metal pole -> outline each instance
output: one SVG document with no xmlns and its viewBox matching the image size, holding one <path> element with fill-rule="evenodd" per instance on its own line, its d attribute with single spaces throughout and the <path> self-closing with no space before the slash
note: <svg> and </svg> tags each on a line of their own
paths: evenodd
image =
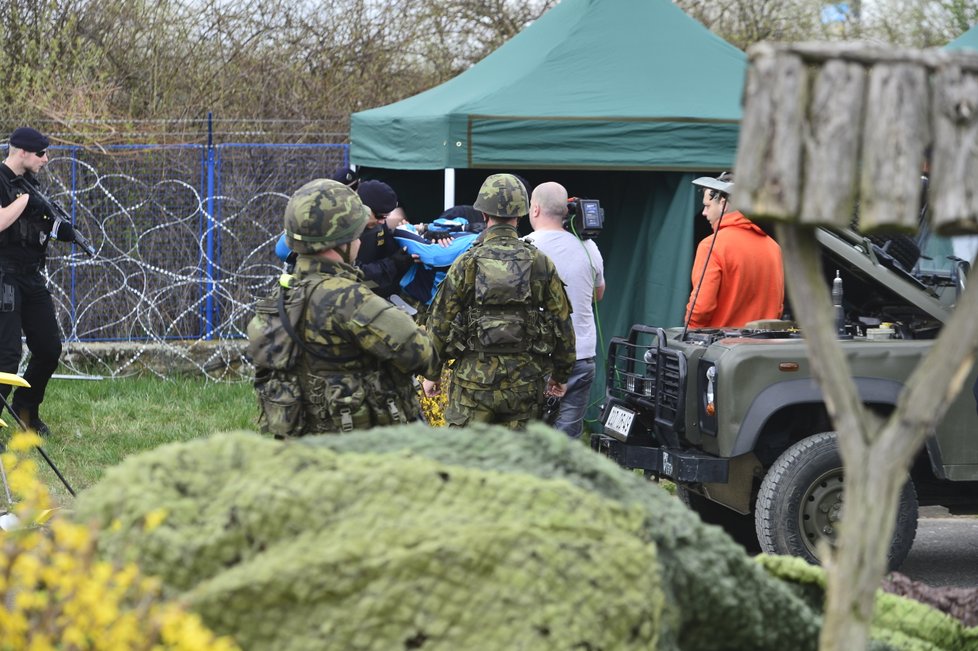
<svg viewBox="0 0 978 651">
<path fill-rule="evenodd" d="M 77 173 L 78 175 L 77 146 L 70 149 L 71 155 L 71 221 L 73 228 L 77 221 Z M 77 311 L 76 291 L 77 285 L 77 273 L 76 264 L 71 265 L 71 278 L 70 283 L 71 295 L 70 299 L 71 313 L 72 333 L 76 335 Z M 72 241 L 71 248 L 73 254 L 76 250 L 76 244 Z M 77 335 L 72 338 L 77 339 Z"/>
<path fill-rule="evenodd" d="M 35 449 L 40 453 L 43 458 L 59 479 L 72 497 L 76 496 L 74 490 L 41 446 L 35 445 Z M 0 401 L 2 401 L 4 406 L 17 422 L 21 429 L 26 431 L 29 429 L 17 413 L 12 408 L 6 398 L 0 393 Z"/>
<path fill-rule="evenodd" d="M 450 208 L 456 205 L 455 200 L 455 168 L 446 168 L 444 171 L 444 195 L 443 199 L 444 205 L 444 210 Z"/>
<path fill-rule="evenodd" d="M 212 339 L 214 335 L 214 313 L 215 309 L 214 300 L 214 268 L 213 264 L 215 247 L 215 231 L 216 225 L 214 217 L 215 161 L 215 150 L 213 142 L 213 135 L 212 112 L 208 112 L 207 176 L 206 243 L 206 251 L 207 259 L 205 267 L 206 280 L 205 319 L 205 339 Z"/>
</svg>

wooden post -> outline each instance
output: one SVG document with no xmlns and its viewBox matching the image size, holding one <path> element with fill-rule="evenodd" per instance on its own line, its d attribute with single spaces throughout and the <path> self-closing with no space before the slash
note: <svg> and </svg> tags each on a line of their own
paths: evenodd
<svg viewBox="0 0 978 651">
<path fill-rule="evenodd" d="M 863 124 L 862 167 L 860 192 L 859 229 L 865 233 L 896 230 L 914 232 L 918 231 L 920 211 L 920 182 L 926 147 L 930 140 L 929 88 L 927 70 L 922 64 L 911 63 L 879 63 L 870 70 L 865 119 Z"/>
<path fill-rule="evenodd" d="M 934 140 L 930 197 L 931 220 L 936 231 L 944 235 L 978 233 L 978 74 L 964 71 L 959 65 L 949 65 L 936 72 L 934 83 Z"/>
<path fill-rule="evenodd" d="M 863 110 L 866 79 L 866 72 L 862 65 L 838 60 L 829 60 L 816 76 L 805 128 L 804 157 L 804 181 L 799 222 L 807 224 L 832 226 L 843 228 L 849 227 L 854 217 L 859 159 L 859 128 L 863 121 Z"/>
<path fill-rule="evenodd" d="M 745 209 L 790 221 L 797 215 L 785 189 L 798 175 L 798 161 L 788 154 L 791 136 L 780 131 L 807 111 L 804 184 L 799 188 L 802 211 L 797 222 L 843 224 L 856 175 L 860 176 L 860 228 L 916 231 L 919 226 L 919 190 L 925 149 L 935 132 L 931 195 L 938 230 L 949 232 L 978 226 L 978 56 L 890 49 L 849 44 L 797 44 L 750 49 L 753 64 L 746 93 L 734 198 L 745 197 Z M 953 315 L 902 391 L 895 410 L 882 425 L 860 402 L 844 352 L 837 339 L 813 230 L 796 222 L 776 226 L 785 254 L 786 279 L 816 378 L 839 436 L 840 452 L 846 472 L 846 511 L 835 551 L 827 558 L 828 584 L 820 651 L 850 651 L 867 648 L 876 592 L 885 569 L 887 544 L 895 520 L 902 475 L 961 389 L 978 351 L 978 282 L 968 282 Z M 811 106 L 803 105 L 804 88 L 776 84 L 787 76 L 803 81 L 798 65 L 822 66 L 815 78 Z"/>
<path fill-rule="evenodd" d="M 802 122 L 806 105 L 807 73 L 800 57 L 784 50 L 760 49 L 749 71 L 745 93 L 745 110 L 741 126 L 735 172 L 735 181 L 732 205 L 752 217 L 793 218 L 798 215 L 801 184 L 802 143 Z"/>
</svg>

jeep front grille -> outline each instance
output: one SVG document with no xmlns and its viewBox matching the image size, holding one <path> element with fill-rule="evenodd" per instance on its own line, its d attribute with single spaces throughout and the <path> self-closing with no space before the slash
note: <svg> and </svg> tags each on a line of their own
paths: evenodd
<svg viewBox="0 0 978 651">
<path fill-rule="evenodd" d="M 683 431 L 686 375 L 686 359 L 680 351 L 668 347 L 663 329 L 636 325 L 631 328 L 628 338 L 613 338 L 609 347 L 607 366 L 606 392 L 609 398 L 616 398 L 653 417 L 657 429 L 661 428 L 673 433 Z"/>
</svg>

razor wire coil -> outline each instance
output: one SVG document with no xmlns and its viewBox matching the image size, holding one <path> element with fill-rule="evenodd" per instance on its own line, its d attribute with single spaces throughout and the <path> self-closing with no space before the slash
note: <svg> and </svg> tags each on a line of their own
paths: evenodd
<svg viewBox="0 0 978 651">
<path fill-rule="evenodd" d="M 69 348 L 114 343 L 129 345 L 110 363 L 101 359 L 95 363 L 101 373 L 114 378 L 144 369 L 140 362 L 151 350 L 187 362 L 212 379 L 248 380 L 253 370 L 240 352 L 256 298 L 266 294 L 282 269 L 273 249 L 282 229 L 282 214 L 293 191 L 312 178 L 328 176 L 348 160 L 348 145 L 283 145 L 232 143 L 216 145 L 121 145 L 92 150 L 77 147 L 51 148 L 51 161 L 39 177 L 48 195 L 71 213 L 75 226 L 90 240 L 98 255 L 91 260 L 72 244 L 51 242 L 44 274 L 53 299 L 61 335 Z M 85 372 L 70 354 L 62 360 L 71 372 Z M 188 350 L 208 341 L 208 354 L 202 359 Z"/>
</svg>

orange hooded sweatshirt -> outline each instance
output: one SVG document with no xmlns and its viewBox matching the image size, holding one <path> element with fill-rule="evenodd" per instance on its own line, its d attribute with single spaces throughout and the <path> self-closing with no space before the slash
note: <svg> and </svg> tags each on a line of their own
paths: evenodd
<svg viewBox="0 0 978 651">
<path fill-rule="evenodd" d="M 707 257 L 714 235 L 704 238 L 698 245 L 691 275 L 693 287 L 686 311 L 690 327 L 741 327 L 752 320 L 780 318 L 783 310 L 784 294 L 784 277 L 781 251 L 779 245 L 739 211 L 724 214 L 715 233 L 716 241 L 707 263 Z M 705 264 L 706 270 L 698 295 L 696 290 Z"/>
</svg>

